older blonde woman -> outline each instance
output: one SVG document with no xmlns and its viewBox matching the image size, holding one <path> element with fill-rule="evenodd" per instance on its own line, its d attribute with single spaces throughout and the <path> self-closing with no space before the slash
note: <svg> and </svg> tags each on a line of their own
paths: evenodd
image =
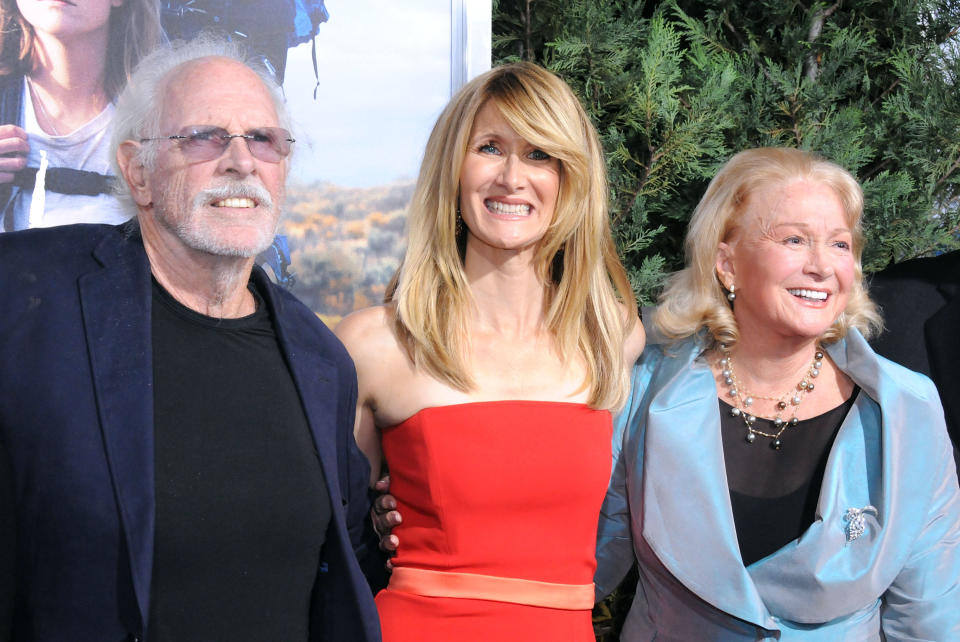
<svg viewBox="0 0 960 642">
<path fill-rule="evenodd" d="M 599 596 L 613 589 L 636 558 L 640 571 L 635 600 L 622 633 L 622 640 L 880 640 L 960 640 L 960 494 L 937 391 L 927 378 L 875 355 L 865 341 L 880 322 L 863 284 L 860 262 L 862 194 L 854 178 L 843 169 L 804 151 L 771 148 L 745 151 L 733 157 L 715 176 L 694 214 L 686 239 L 687 267 L 670 279 L 655 320 L 660 339 L 646 350 L 633 372 L 633 394 L 615 429 L 613 479 L 601 514 L 597 583 Z"/>
<path fill-rule="evenodd" d="M 596 134 L 573 93 L 560 79 L 535 65 L 522 63 L 497 68 L 473 80 L 452 99 L 431 133 L 410 211 L 408 249 L 384 305 L 347 316 L 337 330 L 356 362 L 359 382 L 357 440 L 370 459 L 375 480 L 385 456 L 404 521 L 395 531 L 403 543 L 388 587 L 376 597 L 386 641 L 546 639 L 590 641 L 596 521 L 609 473 L 610 410 L 620 407 L 628 390 L 627 367 L 642 350 L 643 333 L 634 311 L 634 300 L 609 232 L 604 164 Z"/>
</svg>

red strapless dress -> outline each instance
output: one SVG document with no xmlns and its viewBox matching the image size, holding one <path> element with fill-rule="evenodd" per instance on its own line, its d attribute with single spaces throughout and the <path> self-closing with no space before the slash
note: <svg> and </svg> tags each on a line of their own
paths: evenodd
<svg viewBox="0 0 960 642">
<path fill-rule="evenodd" d="M 499 401 L 426 408 L 382 434 L 383 449 L 391 474 L 391 492 L 396 496 L 404 522 L 394 530 L 401 541 L 389 587 L 375 596 L 385 642 L 418 641 L 510 641 L 593 642 L 591 615 L 597 522 L 611 467 L 610 445 L 612 426 L 610 413 L 571 403 L 520 401 Z"/>
</svg>

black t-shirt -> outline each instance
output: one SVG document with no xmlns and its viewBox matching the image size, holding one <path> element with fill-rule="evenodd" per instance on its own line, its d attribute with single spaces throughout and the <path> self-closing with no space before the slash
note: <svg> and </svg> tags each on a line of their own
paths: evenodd
<svg viewBox="0 0 960 642">
<path fill-rule="evenodd" d="M 184 307 L 154 281 L 152 312 L 156 510 L 154 559 L 150 608 L 149 637 L 155 642 L 275 640 L 304 641 L 308 640 L 310 603 L 331 511 L 326 485 L 300 399 L 279 346 L 268 311 L 257 293 L 258 311 L 247 317 L 223 320 L 207 317 Z"/>
<path fill-rule="evenodd" d="M 725 464 L 737 535 L 744 564 L 749 565 L 773 553 L 800 536 L 813 523 L 829 452 L 841 425 L 860 389 L 855 388 L 849 399 L 839 406 L 816 417 L 802 421 L 795 427 L 787 428 L 781 436 L 782 446 L 778 451 L 770 447 L 771 440 L 758 434 L 752 444 L 744 441 L 747 432 L 743 418 L 730 415 L 731 406 L 720 399 L 721 426 Z M 766 433 L 775 434 L 777 430 L 771 421 L 757 417 L 755 429 Z"/>
</svg>

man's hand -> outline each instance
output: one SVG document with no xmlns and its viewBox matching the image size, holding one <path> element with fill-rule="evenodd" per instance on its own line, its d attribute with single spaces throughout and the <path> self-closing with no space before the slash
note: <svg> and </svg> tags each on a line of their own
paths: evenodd
<svg viewBox="0 0 960 642">
<path fill-rule="evenodd" d="M 374 487 L 377 492 L 382 493 L 374 500 L 371 515 L 374 528 L 380 539 L 379 543 L 380 549 L 392 556 L 396 551 L 399 545 L 398 537 L 391 530 L 402 522 L 402 517 L 396 509 L 397 505 L 395 497 L 389 494 L 390 482 L 389 473 L 377 480 Z M 388 558 L 387 568 L 392 571 L 392 563 Z"/>
</svg>

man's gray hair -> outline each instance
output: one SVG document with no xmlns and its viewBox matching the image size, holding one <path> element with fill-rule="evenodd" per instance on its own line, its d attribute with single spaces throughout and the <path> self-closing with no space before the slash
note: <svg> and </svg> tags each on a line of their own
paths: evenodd
<svg viewBox="0 0 960 642">
<path fill-rule="evenodd" d="M 245 65 L 258 75 L 273 100 L 280 126 L 290 130 L 292 125 L 282 92 L 273 74 L 259 57 L 252 56 L 241 44 L 210 34 L 202 33 L 191 41 L 177 41 L 157 49 L 142 59 L 135 69 L 126 87 L 118 98 L 113 119 L 113 130 L 110 149 L 112 167 L 117 180 L 117 194 L 129 211 L 136 213 L 128 187 L 123 179 L 117 162 L 116 153 L 120 144 L 127 140 L 138 141 L 145 138 L 155 138 L 176 133 L 159 131 L 168 78 L 185 64 L 208 57 L 220 57 L 230 59 Z M 154 167 L 157 155 L 157 145 L 142 145 L 137 159 L 148 168 Z M 217 83 L 217 78 L 210 78 L 211 83 Z"/>
</svg>

